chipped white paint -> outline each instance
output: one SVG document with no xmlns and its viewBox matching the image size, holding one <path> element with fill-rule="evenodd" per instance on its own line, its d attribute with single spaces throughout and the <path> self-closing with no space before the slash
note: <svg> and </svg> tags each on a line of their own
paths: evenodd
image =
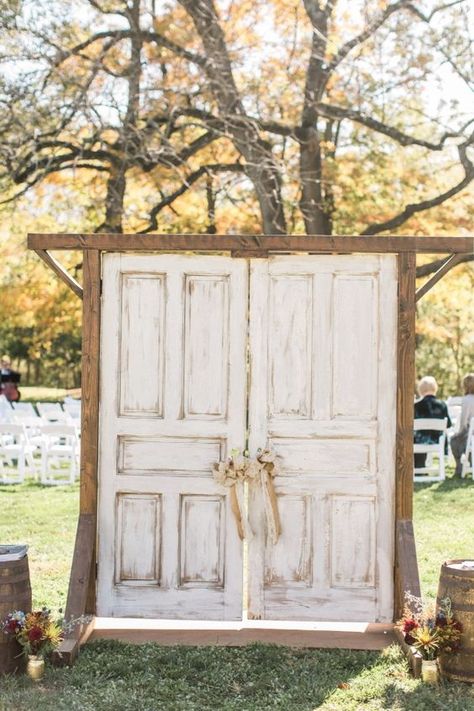
<svg viewBox="0 0 474 711">
<path fill-rule="evenodd" d="M 225 439 L 202 439 L 179 437 L 169 437 L 153 438 L 149 436 L 141 437 L 119 436 L 118 449 L 118 474 L 131 474 L 199 471 L 208 476 L 212 476 L 209 466 L 209 462 L 215 462 L 225 457 Z"/>
<path fill-rule="evenodd" d="M 259 490 L 250 487 L 249 516 L 255 535 L 249 546 L 249 615 L 254 617 L 291 620 L 390 621 L 393 609 L 393 522 L 396 365 L 396 258 L 387 255 L 285 256 L 250 261 L 250 303 L 247 260 L 208 256 L 106 254 L 104 260 L 101 360 L 98 611 L 99 615 L 155 617 L 165 619 L 240 619 L 242 612 L 242 552 L 226 489 L 215 484 L 211 474 L 212 463 L 227 456 L 232 447 L 245 448 L 247 393 L 247 317 L 249 321 L 250 384 L 248 421 L 250 454 L 269 443 L 282 458 L 283 473 L 275 482 L 283 534 L 274 547 L 264 538 L 265 515 Z"/>
<path fill-rule="evenodd" d="M 284 473 L 275 482 L 281 514 L 282 536 L 273 549 L 265 539 L 262 503 L 257 488 L 250 491 L 250 522 L 257 533 L 249 545 L 249 615 L 254 618 L 308 620 L 392 620 L 393 607 L 393 500 L 395 469 L 394 453 L 396 401 L 396 261 L 391 255 L 352 255 L 344 256 L 284 256 L 251 262 L 250 336 L 251 371 L 249 412 L 250 454 L 269 442 L 282 457 Z"/>
<path fill-rule="evenodd" d="M 159 569 L 161 538 L 161 497 L 155 495 L 127 494 L 118 494 L 116 501 L 116 537 L 118 552 L 116 559 L 116 573 L 115 580 L 116 584 L 128 582 L 139 583 L 160 584 L 160 573 Z"/>
<path fill-rule="evenodd" d="M 164 275 L 123 273 L 121 277 L 120 351 L 121 355 L 119 368 L 121 375 L 119 383 L 120 391 L 120 411 L 121 415 L 152 416 L 163 416 L 162 394 L 163 390 L 164 356 L 164 303 L 165 279 Z M 143 323 L 147 323 L 147 329 L 143 328 Z"/>
<path fill-rule="evenodd" d="M 224 585 L 225 523 L 225 501 L 224 496 L 204 496 L 188 495 L 181 497 L 180 526 L 180 556 L 181 568 L 179 585 L 187 587 L 200 587 L 204 588 L 213 587 L 222 589 Z"/>
<path fill-rule="evenodd" d="M 185 356 L 184 383 L 184 418 L 198 418 L 209 417 L 225 419 L 228 403 L 228 390 L 227 385 L 229 358 L 229 277 L 191 276 L 187 275 L 186 279 L 185 294 L 185 311 L 186 315 L 184 347 Z"/>
<path fill-rule="evenodd" d="M 156 617 L 174 619 L 240 619 L 242 607 L 242 548 L 231 512 L 228 491 L 213 482 L 211 466 L 232 448 L 245 446 L 246 396 L 247 264 L 227 258 L 162 255 L 104 255 L 102 328 L 101 333 L 101 401 L 100 408 L 98 613 L 103 615 Z"/>
<path fill-rule="evenodd" d="M 274 439 L 270 438 L 270 444 L 281 459 L 282 476 L 295 472 L 334 476 L 360 473 L 365 474 L 374 473 L 375 462 L 374 449 L 374 443 L 357 440 L 339 440 L 326 438 L 310 439 L 294 439 L 279 437 Z"/>
<path fill-rule="evenodd" d="M 331 542 L 330 551 L 331 586 L 342 588 L 375 588 L 375 497 L 355 497 L 347 496 L 331 496 L 330 503 L 331 508 L 330 531 Z"/>
</svg>

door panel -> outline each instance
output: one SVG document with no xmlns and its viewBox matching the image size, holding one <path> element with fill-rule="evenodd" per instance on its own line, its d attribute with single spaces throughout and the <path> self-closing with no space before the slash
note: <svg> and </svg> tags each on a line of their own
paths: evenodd
<svg viewBox="0 0 474 711">
<path fill-rule="evenodd" d="M 101 396 L 100 415 L 98 615 L 193 619 L 241 619 L 242 609 L 242 553 L 226 490 L 213 482 L 212 463 L 226 457 L 233 447 L 245 447 L 246 399 L 247 269 L 245 261 L 221 257 L 107 254 L 104 258 L 101 357 Z"/>
<path fill-rule="evenodd" d="M 393 501 L 395 466 L 396 360 L 396 262 L 393 256 L 352 255 L 344 256 L 285 256 L 253 261 L 251 268 L 250 330 L 251 375 L 249 409 L 249 449 L 252 456 L 260 448 L 271 446 L 281 458 L 282 473 L 274 480 L 283 532 L 275 547 L 265 537 L 265 511 L 258 487 L 250 487 L 250 519 L 255 535 L 249 544 L 249 617 L 273 619 L 391 621 L 393 612 Z"/>
</svg>

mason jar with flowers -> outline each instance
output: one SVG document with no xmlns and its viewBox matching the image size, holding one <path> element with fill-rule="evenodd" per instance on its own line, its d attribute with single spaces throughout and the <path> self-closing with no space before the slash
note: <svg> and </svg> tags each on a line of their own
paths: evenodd
<svg viewBox="0 0 474 711">
<path fill-rule="evenodd" d="M 21 611 L 15 611 L 8 614 L 1 624 L 3 633 L 16 639 L 28 660 L 27 665 L 27 674 L 35 681 L 41 679 L 44 673 L 45 664 L 44 659 L 58 647 L 63 638 L 63 629 L 59 623 L 53 619 L 50 610 L 43 608 L 42 610 L 29 613 Z"/>
<path fill-rule="evenodd" d="M 425 682 L 434 684 L 438 683 L 438 668 L 437 661 L 440 654 L 451 654 L 460 648 L 462 633 L 462 625 L 455 617 L 450 598 L 443 598 L 436 613 L 433 603 L 426 604 L 419 598 L 408 595 L 403 616 L 396 624 L 402 632 L 406 643 L 414 648 L 422 656 L 422 678 Z"/>
</svg>

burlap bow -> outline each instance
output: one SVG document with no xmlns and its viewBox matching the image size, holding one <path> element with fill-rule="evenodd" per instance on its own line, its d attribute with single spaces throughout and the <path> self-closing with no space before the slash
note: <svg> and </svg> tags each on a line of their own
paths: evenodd
<svg viewBox="0 0 474 711">
<path fill-rule="evenodd" d="M 232 450 L 232 457 L 227 460 L 216 463 L 213 470 L 215 480 L 221 485 L 230 488 L 231 508 L 235 518 L 240 539 L 252 540 L 254 534 L 249 522 L 245 506 L 244 482 L 253 483 L 261 486 L 268 534 L 272 544 L 276 543 L 281 532 L 276 496 L 273 483 L 274 477 L 279 473 L 278 458 L 272 450 L 259 450 L 256 458 L 246 457 L 237 450 Z"/>
</svg>

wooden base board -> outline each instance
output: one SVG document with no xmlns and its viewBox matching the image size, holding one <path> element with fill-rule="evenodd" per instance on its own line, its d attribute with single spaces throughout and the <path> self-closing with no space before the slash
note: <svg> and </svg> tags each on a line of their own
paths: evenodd
<svg viewBox="0 0 474 711">
<path fill-rule="evenodd" d="M 153 642 L 163 645 L 198 645 L 241 646 L 256 642 L 304 648 L 339 648 L 359 650 L 381 650 L 395 641 L 393 624 L 365 623 L 341 623 L 323 622 L 305 623 L 270 621 L 220 622 L 210 621 L 177 621 L 125 618 L 104 618 L 96 617 L 93 628 L 88 640 L 111 639 L 137 644 Z"/>
<path fill-rule="evenodd" d="M 65 638 L 54 652 L 52 659 L 54 666 L 72 666 L 76 660 L 79 652 L 80 647 L 86 643 L 94 629 L 95 623 L 95 617 L 92 617 L 86 624 L 78 626 L 69 637 Z"/>
</svg>

